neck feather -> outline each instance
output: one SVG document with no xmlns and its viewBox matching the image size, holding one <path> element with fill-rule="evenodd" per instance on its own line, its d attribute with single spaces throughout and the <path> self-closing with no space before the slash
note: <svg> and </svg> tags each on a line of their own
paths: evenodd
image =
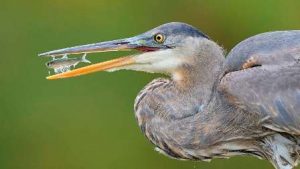
<svg viewBox="0 0 300 169">
<path fill-rule="evenodd" d="M 176 83 L 180 89 L 184 90 L 188 90 L 191 92 L 196 92 L 202 96 L 204 100 L 208 101 L 211 95 L 214 90 L 215 84 L 219 79 L 222 74 L 223 68 L 222 68 L 225 58 L 223 53 L 223 49 L 214 42 L 210 40 L 205 39 L 201 39 L 194 42 L 193 43 L 194 48 L 189 49 L 183 51 L 187 51 L 185 54 L 187 59 L 184 64 L 177 69 L 172 73 L 172 78 Z M 185 49 L 187 48 L 185 45 Z"/>
</svg>

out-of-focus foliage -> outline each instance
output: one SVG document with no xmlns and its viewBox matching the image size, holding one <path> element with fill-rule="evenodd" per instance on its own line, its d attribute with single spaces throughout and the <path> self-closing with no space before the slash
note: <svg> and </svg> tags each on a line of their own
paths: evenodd
<svg viewBox="0 0 300 169">
<path fill-rule="evenodd" d="M 235 169 L 271 168 L 270 164 L 252 157 L 236 157 L 229 160 L 215 160 L 211 163 L 199 162 L 186 162 L 169 159 L 153 151 L 153 147 L 145 138 L 137 126 L 133 111 L 133 101 L 139 90 L 148 82 L 159 75 L 153 75 L 137 72 L 98 73 L 66 80 L 48 81 L 44 77 L 49 73 L 44 64 L 48 59 L 37 57 L 38 53 L 54 49 L 76 45 L 132 36 L 164 23 L 172 21 L 186 22 L 199 28 L 224 47 L 228 51 L 236 44 L 247 37 L 263 32 L 276 30 L 295 29 L 300 29 L 300 1 L 294 0 L 253 0 L 249 1 L 239 0 L 151 0 L 147 1 L 135 0 L 89 0 L 85 1 L 73 0 L 1 0 L 0 11 L 0 151 L 0 168 L 7 169 L 156 169 L 189 169 L 198 168 L 213 169 L 226 168 Z M 116 53 L 95 54 L 89 55 L 89 59 L 95 62 L 126 54 L 120 52 Z"/>
</svg>

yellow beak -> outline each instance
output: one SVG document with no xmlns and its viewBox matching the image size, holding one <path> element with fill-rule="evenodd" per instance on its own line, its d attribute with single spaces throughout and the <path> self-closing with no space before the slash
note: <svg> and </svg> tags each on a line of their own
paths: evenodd
<svg viewBox="0 0 300 169">
<path fill-rule="evenodd" d="M 46 77 L 49 80 L 53 80 L 57 79 L 68 78 L 83 75 L 95 72 L 108 70 L 114 68 L 116 68 L 128 65 L 134 64 L 135 62 L 133 58 L 134 57 L 128 56 L 126 57 L 124 57 L 111 60 L 99 63 L 94 64 L 80 68 L 76 69 L 66 72 Z"/>
</svg>

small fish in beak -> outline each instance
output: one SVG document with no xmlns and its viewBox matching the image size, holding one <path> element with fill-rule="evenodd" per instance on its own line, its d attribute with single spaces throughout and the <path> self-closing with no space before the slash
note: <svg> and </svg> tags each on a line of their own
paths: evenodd
<svg viewBox="0 0 300 169">
<path fill-rule="evenodd" d="M 53 69 L 55 74 L 66 72 L 70 71 L 72 67 L 75 68 L 75 66 L 81 62 L 86 63 L 91 63 L 90 61 L 86 59 L 86 54 L 85 54 L 80 58 L 68 58 L 67 54 L 66 54 L 62 57 L 57 59 L 54 57 L 52 58 L 54 59 L 46 63 L 46 66 L 49 68 Z"/>
<path fill-rule="evenodd" d="M 133 37 L 90 44 L 71 47 L 45 52 L 38 55 L 41 57 L 49 57 L 75 54 L 90 53 L 108 52 L 117 51 L 132 51 L 130 50 L 138 51 L 138 53 L 130 56 L 121 57 L 119 58 L 90 65 L 69 71 L 65 72 L 46 77 L 50 80 L 74 77 L 100 71 L 130 70 L 150 72 L 153 73 L 165 73 L 170 70 L 171 70 L 170 66 L 176 65 L 179 57 L 173 56 L 172 52 L 176 45 L 172 39 L 178 40 L 178 36 L 167 37 L 171 32 L 164 27 L 159 27 L 153 29 L 149 31 Z"/>
</svg>

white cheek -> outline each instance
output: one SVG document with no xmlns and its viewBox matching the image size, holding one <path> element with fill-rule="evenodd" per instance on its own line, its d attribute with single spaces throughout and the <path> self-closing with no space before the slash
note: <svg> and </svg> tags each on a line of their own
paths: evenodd
<svg viewBox="0 0 300 169">
<path fill-rule="evenodd" d="M 108 71 L 115 71 L 125 69 L 130 70 L 143 71 L 151 73 L 164 73 L 173 74 L 176 68 L 177 68 L 184 63 L 184 59 L 187 54 L 182 50 L 179 48 L 175 48 L 177 49 L 170 49 L 151 52 L 142 53 L 142 54 L 134 56 L 134 60 L 135 58 L 136 64 L 132 65 L 124 66 L 107 70 Z"/>
<path fill-rule="evenodd" d="M 137 62 L 141 64 L 137 65 L 140 70 L 148 71 L 151 72 L 166 73 L 171 71 L 177 67 L 182 63 L 182 56 L 177 52 L 173 52 L 175 51 L 171 49 L 169 50 L 164 50 L 160 51 L 152 52 L 145 53 L 137 56 L 136 59 Z M 143 64 L 144 62 L 144 66 Z"/>
<path fill-rule="evenodd" d="M 181 60 L 178 58 L 172 57 L 174 58 L 171 58 L 159 61 L 156 63 L 151 64 L 151 68 L 153 71 L 164 72 L 170 72 L 176 68 L 181 64 Z"/>
<path fill-rule="evenodd" d="M 174 54 L 173 50 L 169 49 L 168 50 L 164 50 L 151 52 L 144 53 L 139 55 L 135 57 L 136 62 L 139 63 L 155 63 L 166 59 L 172 57 L 174 57 L 175 52 Z"/>
</svg>

